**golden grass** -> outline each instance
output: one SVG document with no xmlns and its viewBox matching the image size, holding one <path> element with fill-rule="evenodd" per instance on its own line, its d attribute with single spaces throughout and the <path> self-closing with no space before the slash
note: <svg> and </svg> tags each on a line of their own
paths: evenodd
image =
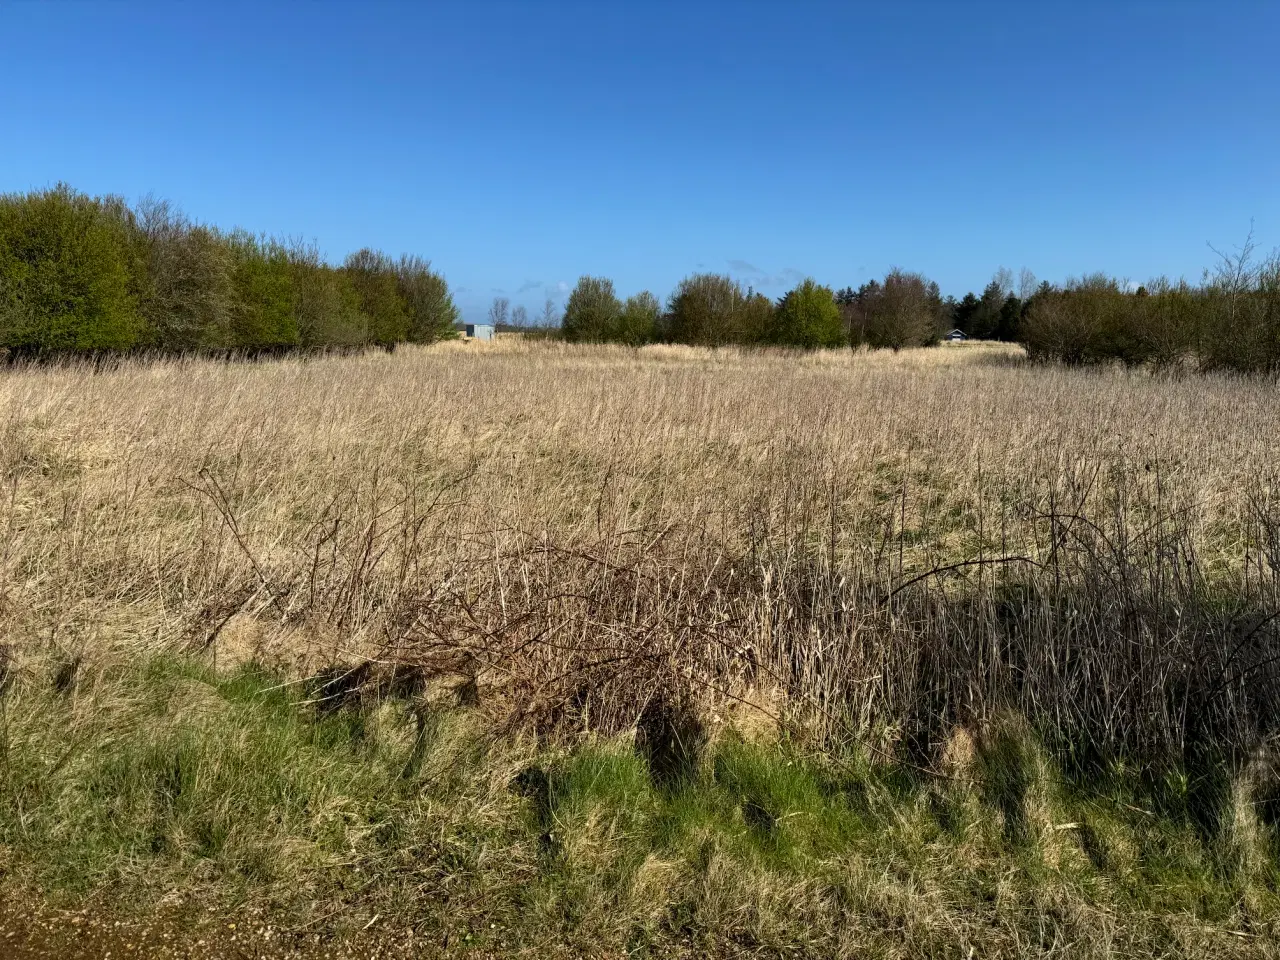
<svg viewBox="0 0 1280 960">
<path fill-rule="evenodd" d="M 1013 347 L 973 344 L 889 353 L 836 351 L 801 354 L 663 346 L 635 349 L 497 340 L 351 356 L 237 364 L 199 359 L 12 369 L 0 381 L 0 467 L 7 488 L 0 502 L 0 626 L 19 648 L 90 658 L 110 649 L 203 645 L 227 659 L 265 658 L 304 670 L 340 656 L 383 656 L 411 641 L 418 656 L 454 643 L 450 669 L 467 674 L 465 647 L 494 686 L 514 667 L 476 652 L 475 637 L 527 643 L 517 621 L 561 603 L 589 576 L 607 578 L 613 607 L 587 606 L 541 632 L 570 644 L 627 628 L 652 634 L 665 616 L 688 614 L 672 597 L 734 624 L 713 640 L 751 661 L 793 620 L 797 562 L 819 558 L 831 592 L 858 575 L 899 587 L 938 565 L 1052 551 L 1035 519 L 1066 506 L 1099 525 L 1118 515 L 1127 530 L 1174 517 L 1204 569 L 1230 578 L 1254 568 L 1271 576 L 1255 520 L 1277 504 L 1280 398 L 1275 383 L 1226 378 L 1162 379 L 1135 372 L 1028 366 Z M 730 602 L 746 577 L 753 600 L 750 628 Z M 997 575 L 977 564 L 953 573 L 951 586 Z M 810 615 L 810 633 L 828 629 Z"/>
</svg>

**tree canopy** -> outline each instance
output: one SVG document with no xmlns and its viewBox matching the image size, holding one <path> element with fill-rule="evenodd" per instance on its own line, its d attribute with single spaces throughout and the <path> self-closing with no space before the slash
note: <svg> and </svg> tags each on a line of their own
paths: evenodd
<svg viewBox="0 0 1280 960">
<path fill-rule="evenodd" d="M 565 339 L 574 342 L 600 342 L 617 339 L 623 307 L 616 294 L 612 280 L 584 275 L 580 277 L 566 304 L 562 320 L 562 329 Z"/>
<path fill-rule="evenodd" d="M 283 349 L 427 342 L 453 336 L 458 313 L 444 278 L 419 256 L 405 255 L 398 260 L 368 247 L 350 255 L 340 268 L 326 263 L 314 246 L 193 223 L 164 201 L 144 197 L 133 209 L 116 197 L 91 197 L 62 184 L 51 189 L 0 196 L 0 347 L 14 353 L 32 355 L 148 349 L 166 351 L 216 350 L 271 351 Z"/>
<path fill-rule="evenodd" d="M 846 341 L 839 307 L 832 290 L 808 278 L 782 298 L 776 310 L 772 341 L 779 344 L 804 348 L 835 347 L 843 345 Z"/>
</svg>

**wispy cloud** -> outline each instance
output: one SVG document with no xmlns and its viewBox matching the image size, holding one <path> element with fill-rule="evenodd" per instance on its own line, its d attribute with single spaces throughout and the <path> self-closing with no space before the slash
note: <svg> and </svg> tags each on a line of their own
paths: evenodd
<svg viewBox="0 0 1280 960">
<path fill-rule="evenodd" d="M 523 294 L 535 290 L 541 289 L 544 285 L 543 281 L 535 280 L 526 280 L 516 291 L 517 294 Z"/>
<path fill-rule="evenodd" d="M 791 287 L 804 280 L 807 275 L 804 271 L 791 267 L 786 267 L 776 273 L 772 273 L 742 259 L 729 259 L 727 263 L 732 273 L 741 275 L 751 286 L 759 288 Z"/>
<path fill-rule="evenodd" d="M 490 292 L 496 294 L 503 295 L 507 294 L 505 290 L 501 288 L 493 287 Z"/>
</svg>

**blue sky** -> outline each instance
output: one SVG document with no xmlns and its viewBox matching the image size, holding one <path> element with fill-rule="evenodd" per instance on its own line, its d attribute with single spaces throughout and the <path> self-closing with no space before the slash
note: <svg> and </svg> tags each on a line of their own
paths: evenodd
<svg viewBox="0 0 1280 960">
<path fill-rule="evenodd" d="M 583 272 L 610 276 L 623 294 L 650 288 L 662 296 L 695 269 L 727 272 L 776 296 L 805 274 L 834 286 L 855 285 L 895 265 L 922 270 L 955 295 L 983 285 L 1000 265 L 1055 280 L 1098 269 L 1140 281 L 1160 272 L 1195 279 L 1212 258 L 1206 242 L 1230 248 L 1253 226 L 1264 249 L 1280 243 L 1280 3 L 962 3 L 544 2 L 203 4 L 0 2 L 0 191 L 21 191 L 65 180 L 90 193 L 160 194 L 202 221 L 317 240 L 332 261 L 363 245 L 427 256 L 446 274 L 467 317 L 478 318 L 498 291 L 535 311 Z"/>
</svg>

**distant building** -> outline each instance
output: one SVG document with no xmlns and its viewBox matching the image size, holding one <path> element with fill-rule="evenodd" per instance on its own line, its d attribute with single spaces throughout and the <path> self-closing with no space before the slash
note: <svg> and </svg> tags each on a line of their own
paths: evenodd
<svg viewBox="0 0 1280 960">
<path fill-rule="evenodd" d="M 943 339 L 949 342 L 961 342 L 967 340 L 968 336 L 961 330 L 957 328 L 947 333 Z"/>
<path fill-rule="evenodd" d="M 479 340 L 492 340 L 494 336 L 494 325 L 485 323 L 483 324 L 469 324 L 465 324 L 465 334 L 467 338 Z"/>
</svg>

